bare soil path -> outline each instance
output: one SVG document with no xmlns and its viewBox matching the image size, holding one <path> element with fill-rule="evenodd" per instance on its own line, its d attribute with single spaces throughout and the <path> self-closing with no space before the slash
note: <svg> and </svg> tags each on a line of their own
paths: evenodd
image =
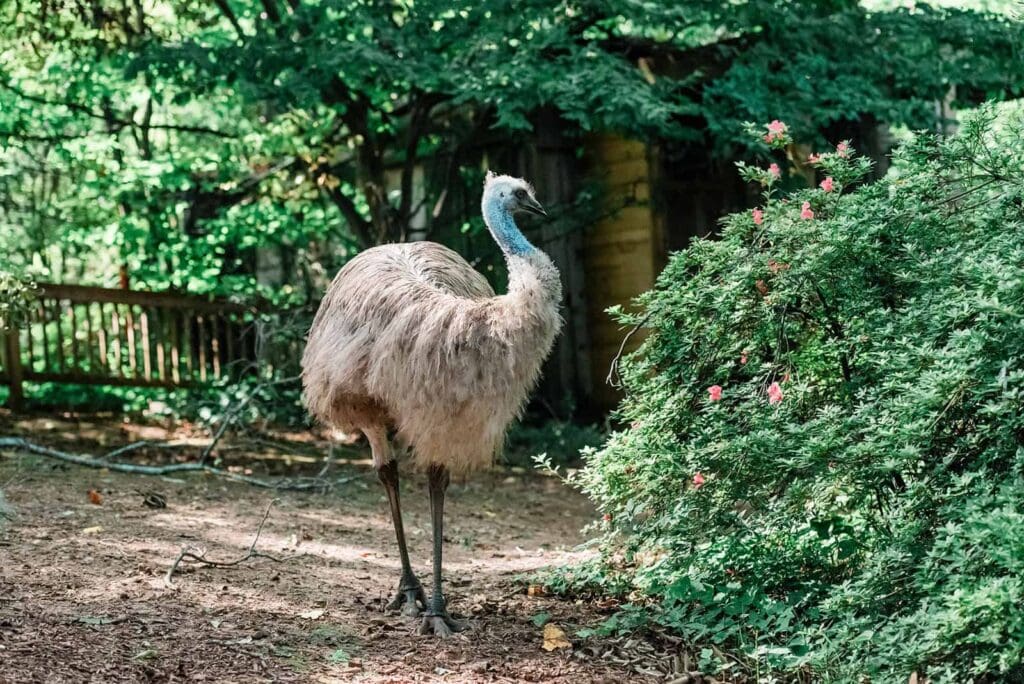
<svg viewBox="0 0 1024 684">
<path fill-rule="evenodd" d="M 0 532 L 0 682 L 265 682 L 608 682 L 657 680 L 637 672 L 638 661 L 620 657 L 610 641 L 545 652 L 538 615 L 545 613 L 571 637 L 579 627 L 596 624 L 603 617 L 593 605 L 529 595 L 520 577 L 548 565 L 577 563 L 583 559 L 581 528 L 594 517 L 588 502 L 556 481 L 532 473 L 496 470 L 453 485 L 448 496 L 445 565 L 450 609 L 470 619 L 472 630 L 445 641 L 415 634 L 413 621 L 381 611 L 398 580 L 398 560 L 382 488 L 360 454 L 333 468 L 332 475 L 352 478 L 326 493 L 274 492 L 200 475 L 172 479 L 118 474 L 70 466 L 35 457 L 0 452 L 0 485 L 18 516 Z M 97 453 L 139 437 L 161 437 L 127 424 L 37 418 L 27 422 L 0 415 L 0 434 L 25 436 L 58 448 Z M 424 585 L 429 587 L 430 535 L 427 493 L 423 479 L 403 473 L 403 506 L 412 559 Z M 232 568 L 182 567 L 170 589 L 163 582 L 169 567 L 184 545 L 204 548 L 211 559 L 228 560 L 244 555 L 270 499 L 276 499 L 256 549 L 286 560 L 255 558 Z M 315 458 L 298 456 L 256 470 L 256 475 L 317 472 Z M 153 509 L 142 505 L 147 491 L 164 495 L 167 508 Z M 254 448 L 224 450 L 238 460 L 260 454 Z"/>
</svg>

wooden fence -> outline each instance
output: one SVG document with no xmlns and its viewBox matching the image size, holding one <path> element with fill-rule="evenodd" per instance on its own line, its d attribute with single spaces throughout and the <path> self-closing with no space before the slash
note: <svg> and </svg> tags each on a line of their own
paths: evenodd
<svg viewBox="0 0 1024 684">
<path fill-rule="evenodd" d="M 24 328 L 7 333 L 0 362 L 0 384 L 10 385 L 10 406 L 16 410 L 23 405 L 25 381 L 154 387 L 179 387 L 218 379 L 255 356 L 254 310 L 242 305 L 193 296 L 70 285 L 39 284 L 40 294 Z"/>
</svg>

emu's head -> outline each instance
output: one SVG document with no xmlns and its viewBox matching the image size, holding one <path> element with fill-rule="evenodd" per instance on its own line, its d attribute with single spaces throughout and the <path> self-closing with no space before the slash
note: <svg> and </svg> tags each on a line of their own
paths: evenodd
<svg viewBox="0 0 1024 684">
<path fill-rule="evenodd" d="M 533 187 L 524 180 L 506 175 L 497 175 L 489 170 L 486 176 L 482 204 L 486 216 L 489 208 L 497 207 L 511 214 L 521 211 L 543 216 L 548 215 L 536 199 Z"/>
</svg>

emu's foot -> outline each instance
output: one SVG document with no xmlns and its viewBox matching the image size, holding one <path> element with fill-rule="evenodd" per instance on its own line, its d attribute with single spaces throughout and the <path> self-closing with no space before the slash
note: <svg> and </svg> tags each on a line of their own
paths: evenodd
<svg viewBox="0 0 1024 684">
<path fill-rule="evenodd" d="M 439 637 L 444 638 L 450 637 L 454 633 L 465 631 L 470 625 L 466 622 L 453 619 L 447 612 L 438 613 L 432 612 L 427 612 L 423 616 L 419 631 L 420 635 L 428 635 L 432 634 Z"/>
<path fill-rule="evenodd" d="M 407 583 L 403 581 L 400 585 L 395 598 L 386 606 L 386 610 L 395 612 L 399 612 L 406 617 L 415 618 L 421 614 L 421 605 L 424 609 L 427 605 L 427 600 L 424 592 L 420 584 L 415 580 L 411 583 Z"/>
</svg>

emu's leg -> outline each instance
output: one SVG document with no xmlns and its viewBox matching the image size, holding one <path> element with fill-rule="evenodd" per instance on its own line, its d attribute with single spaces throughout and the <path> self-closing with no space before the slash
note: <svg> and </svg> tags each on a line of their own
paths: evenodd
<svg viewBox="0 0 1024 684">
<path fill-rule="evenodd" d="M 446 467 L 439 465 L 431 465 L 428 472 L 432 522 L 433 530 L 433 593 L 423 617 L 420 629 L 421 634 L 433 633 L 443 638 L 449 636 L 454 632 L 463 631 L 468 626 L 464 623 L 455 620 L 448 614 L 442 588 L 443 507 L 446 489 L 449 483 L 449 474 Z"/>
<path fill-rule="evenodd" d="M 386 491 L 399 549 L 402 572 L 396 596 L 387 606 L 388 610 L 399 610 L 407 617 L 417 617 L 420 613 L 420 607 L 427 607 L 427 601 L 422 587 L 412 570 L 407 549 L 400 507 L 398 467 L 387 441 L 386 434 L 381 430 L 371 435 L 369 431 L 365 431 L 372 447 L 374 464 L 378 472 L 378 476 Z"/>
</svg>

